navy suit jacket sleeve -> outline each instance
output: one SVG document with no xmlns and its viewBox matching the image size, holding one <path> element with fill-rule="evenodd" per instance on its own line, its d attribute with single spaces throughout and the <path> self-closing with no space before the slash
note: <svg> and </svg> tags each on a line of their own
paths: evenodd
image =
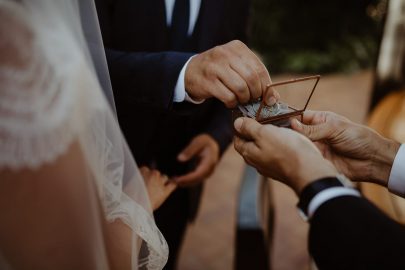
<svg viewBox="0 0 405 270">
<path fill-rule="evenodd" d="M 193 54 L 189 53 L 169 52 L 147 53 L 149 52 L 124 52 L 106 48 L 107 61 L 113 86 L 113 88 L 120 89 L 119 99 L 124 99 L 129 103 L 150 109 L 159 110 L 167 110 L 172 108 L 174 92 L 175 86 L 180 72 L 182 68 L 187 61 Z"/>
<path fill-rule="evenodd" d="M 100 24 L 102 32 L 113 89 L 119 89 L 120 93 L 115 95 L 115 100 L 119 103 L 124 103 L 133 105 L 141 109 L 159 111 L 172 110 L 174 92 L 176 83 L 181 69 L 193 53 L 172 52 L 168 51 L 158 52 L 136 52 L 117 50 L 113 45 L 112 34 L 113 24 L 111 19 L 115 6 L 114 1 L 110 0 L 96 0 L 97 11 L 99 15 Z M 233 133 L 230 112 L 220 101 L 214 101 L 210 110 L 211 116 L 206 118 L 206 122 L 200 124 L 200 133 L 208 133 L 217 141 L 220 147 L 221 153 L 224 151 L 231 141 Z M 242 6 L 234 7 L 234 3 L 231 10 L 237 9 L 239 12 L 230 12 L 229 17 L 230 19 L 225 21 L 226 29 L 231 29 L 233 30 L 224 32 L 225 42 L 234 39 L 246 40 L 246 29 L 248 9 L 248 1 L 239 1 Z M 186 106 L 191 112 L 195 106 Z M 118 107 L 118 113 L 120 113 L 120 108 Z M 234 2 L 230 1 L 227 5 Z"/>
<path fill-rule="evenodd" d="M 118 102 L 123 99 L 127 103 L 153 110 L 171 110 L 175 86 L 180 72 L 182 68 L 187 61 L 193 54 L 189 53 L 171 52 L 138 52 L 122 51 L 113 49 L 112 30 L 112 22 L 111 17 L 115 7 L 114 1 L 108 0 L 96 0 L 96 4 L 100 26 L 103 38 L 110 75 L 112 83 L 114 89 L 120 89 L 119 95 L 115 95 Z"/>
<path fill-rule="evenodd" d="M 232 139 L 233 135 L 233 130 L 232 126 L 233 124 L 231 120 L 231 114 L 230 110 L 225 107 L 222 102 L 218 100 L 214 100 L 213 103 L 212 117 L 208 118 L 211 120 L 203 127 L 202 133 L 207 133 L 212 136 L 219 145 L 220 151 L 221 156 L 227 148 Z"/>
<path fill-rule="evenodd" d="M 309 250 L 320 270 L 327 269 L 354 269 L 358 270 L 363 269 L 405 269 L 405 230 L 404 226 L 399 224 L 388 217 L 366 199 L 352 196 L 345 196 L 335 198 L 323 204 L 315 213 L 311 221 L 309 241 Z"/>
</svg>

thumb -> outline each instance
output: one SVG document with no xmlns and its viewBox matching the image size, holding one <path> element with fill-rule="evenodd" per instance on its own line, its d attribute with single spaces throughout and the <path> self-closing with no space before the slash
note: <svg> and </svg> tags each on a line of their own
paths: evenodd
<svg viewBox="0 0 405 270">
<path fill-rule="evenodd" d="M 199 141 L 198 139 L 194 139 L 183 150 L 177 157 L 179 161 L 184 162 L 189 160 L 199 152 L 201 151 L 202 145 Z"/>
<path fill-rule="evenodd" d="M 236 130 L 239 134 L 242 137 L 247 140 L 254 140 L 259 132 L 259 129 L 263 126 L 256 121 L 256 120 L 246 117 L 240 117 L 234 121 L 234 126 Z"/>
<path fill-rule="evenodd" d="M 296 119 L 291 120 L 291 125 L 292 129 L 302 134 L 307 137 L 312 141 L 316 141 L 328 138 L 329 134 L 329 131 L 325 123 L 320 124 L 316 125 L 306 125 L 302 123 Z"/>
</svg>

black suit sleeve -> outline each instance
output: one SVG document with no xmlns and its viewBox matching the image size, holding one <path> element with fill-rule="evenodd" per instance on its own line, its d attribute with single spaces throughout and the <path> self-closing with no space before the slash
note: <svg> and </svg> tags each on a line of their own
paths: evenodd
<svg viewBox="0 0 405 270">
<path fill-rule="evenodd" d="M 327 269 L 354 269 L 358 270 L 365 269 L 405 269 L 405 228 L 388 217 L 367 200 L 363 198 L 348 196 L 333 199 L 323 204 L 315 213 L 311 221 L 309 241 L 309 250 L 320 270 Z"/>
</svg>

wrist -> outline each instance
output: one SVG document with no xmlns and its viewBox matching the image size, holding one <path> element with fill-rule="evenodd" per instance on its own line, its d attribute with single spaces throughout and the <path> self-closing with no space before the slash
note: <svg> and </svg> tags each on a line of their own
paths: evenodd
<svg viewBox="0 0 405 270">
<path fill-rule="evenodd" d="M 293 181 L 294 185 L 292 187 L 296 194 L 299 196 L 305 187 L 318 179 L 335 176 L 338 173 L 336 169 L 333 164 L 326 160 L 321 158 L 310 163 L 307 161 L 312 160 L 308 158 L 302 162 L 301 170 L 296 170 L 301 172 L 295 177 L 296 181 Z"/>
<path fill-rule="evenodd" d="M 185 90 L 188 96 L 193 100 L 200 101 L 198 100 L 203 100 L 206 98 L 202 96 L 194 89 L 198 86 L 197 85 L 196 81 L 194 78 L 194 74 L 197 67 L 195 66 L 196 64 L 196 57 L 198 58 L 198 55 L 196 55 L 192 57 L 191 57 L 188 62 L 186 67 L 185 68 L 184 82 Z"/>
<path fill-rule="evenodd" d="M 361 196 L 357 190 L 353 189 L 349 179 L 347 179 L 343 174 L 338 174 L 332 177 L 327 177 L 319 179 L 306 186 L 301 193 L 299 197 L 299 201 L 297 205 L 300 214 L 302 218 L 306 221 L 310 219 L 321 205 L 330 200 L 337 197 L 344 196 Z"/>
<path fill-rule="evenodd" d="M 387 186 L 392 166 L 396 156 L 401 144 L 395 141 L 384 138 L 381 142 L 378 151 L 373 155 L 372 162 L 372 167 L 371 165 L 372 170 L 370 178 L 376 183 L 383 186 Z"/>
</svg>

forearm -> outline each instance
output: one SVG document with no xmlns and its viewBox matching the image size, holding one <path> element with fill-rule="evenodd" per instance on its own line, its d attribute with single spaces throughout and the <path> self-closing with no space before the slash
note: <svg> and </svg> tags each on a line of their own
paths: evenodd
<svg viewBox="0 0 405 270">
<path fill-rule="evenodd" d="M 371 181 L 383 186 L 387 187 L 391 171 L 395 158 L 401 144 L 396 141 L 384 138 L 380 138 L 378 141 L 379 150 L 375 152 L 372 156 L 371 174 L 370 177 Z"/>
<path fill-rule="evenodd" d="M 328 161 L 315 155 L 313 158 L 309 152 L 305 159 L 298 160 L 292 167 L 294 168 L 294 172 L 291 178 L 295 180 L 291 182 L 291 187 L 299 197 L 304 188 L 308 185 L 319 179 L 327 177 L 332 177 L 336 176 L 338 172 L 331 162 Z M 290 166 L 289 164 L 285 164 L 286 166 Z"/>
<path fill-rule="evenodd" d="M 139 236 L 133 237 L 134 231 L 120 219 L 118 219 L 113 222 L 110 222 L 105 225 L 105 236 L 107 244 L 107 248 L 108 256 L 110 264 L 112 270 L 117 269 L 131 269 L 132 253 L 139 254 L 141 249 L 142 244 L 143 240 Z M 136 242 L 132 242 L 135 237 Z"/>
<path fill-rule="evenodd" d="M 22 169 L 18 171 L 0 170 L 0 210 L 2 217 L 0 224 L 0 249 L 6 260 L 16 269 L 97 269 L 101 266 L 107 266 L 102 231 L 102 212 L 97 194 L 97 189 L 89 176 L 84 157 L 78 143 L 73 143 L 66 153 L 55 161 L 36 170 Z"/>
</svg>

